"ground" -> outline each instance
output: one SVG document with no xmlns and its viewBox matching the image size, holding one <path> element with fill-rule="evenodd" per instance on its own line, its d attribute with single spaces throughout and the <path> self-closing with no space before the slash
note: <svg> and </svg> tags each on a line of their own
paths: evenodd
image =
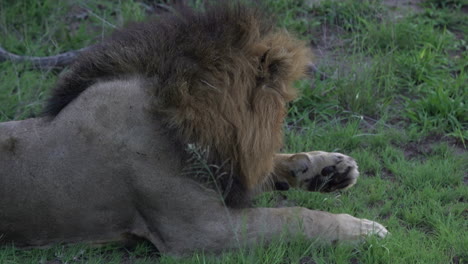
<svg viewBox="0 0 468 264">
<path fill-rule="evenodd" d="M 285 152 L 318 150 L 343 152 L 354 157 L 358 162 L 362 176 L 355 187 L 343 192 L 330 194 L 310 193 L 293 190 L 262 195 L 256 198 L 257 206 L 286 206 L 295 205 L 338 213 L 346 213 L 383 223 L 393 235 L 383 241 L 373 237 L 358 245 L 319 246 L 299 237 L 292 243 L 283 243 L 280 238 L 273 245 L 226 253 L 218 257 L 201 252 L 183 260 L 159 255 L 149 243 L 143 243 L 127 248 L 116 245 L 93 248 L 84 245 L 66 246 L 58 245 L 49 249 L 20 250 L 10 246 L 0 248 L 0 263 L 299 263 L 468 263 L 468 239 L 468 156 L 466 150 L 468 136 L 467 37 L 467 2 L 463 0 L 380 1 L 376 0 L 319 1 L 293 0 L 266 0 L 269 8 L 276 14 L 279 24 L 309 41 L 316 54 L 316 65 L 319 71 L 312 80 L 297 82 L 303 96 L 291 104 L 285 128 Z M 164 11 L 168 6 L 160 1 L 80 1 L 76 2 L 44 0 L 0 1 L 0 46 L 14 53 L 39 56 L 50 55 L 91 45 L 128 20 L 140 20 L 150 13 Z M 56 70 L 33 70 L 26 64 L 0 62 L 0 121 L 25 119 L 39 114 L 51 87 L 59 74 Z"/>
</svg>

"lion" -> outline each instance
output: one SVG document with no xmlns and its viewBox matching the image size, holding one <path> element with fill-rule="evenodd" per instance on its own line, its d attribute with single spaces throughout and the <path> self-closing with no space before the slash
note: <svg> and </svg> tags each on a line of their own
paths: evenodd
<svg viewBox="0 0 468 264">
<path fill-rule="evenodd" d="M 326 192 L 349 188 L 355 183 L 359 175 L 357 163 L 350 157 L 342 154 L 317 151 L 291 154 L 280 154 L 283 136 L 282 127 L 288 104 L 297 94 L 292 83 L 303 76 L 312 55 L 307 45 L 284 30 L 274 27 L 272 22 L 256 8 L 237 3 L 212 4 L 200 12 L 184 6 L 175 7 L 173 11 L 144 22 L 134 23 L 110 36 L 107 40 L 83 52 L 57 82 L 43 116 L 20 121 L 3 122 L 0 128 L 0 244 L 13 244 L 20 247 L 38 247 L 61 243 L 83 243 L 98 244 L 125 240 L 132 236 L 147 239 L 162 253 L 181 256 L 197 251 L 218 252 L 269 241 L 286 231 L 285 240 L 301 233 L 310 239 L 327 242 L 354 241 L 371 234 L 384 237 L 389 233 L 381 224 L 345 214 L 335 214 L 298 207 L 284 208 L 253 208 L 249 202 L 254 193 L 279 186 Z M 202 159 L 218 181 L 221 191 L 206 187 L 190 175 L 190 153 L 188 146 L 203 150 Z"/>
</svg>

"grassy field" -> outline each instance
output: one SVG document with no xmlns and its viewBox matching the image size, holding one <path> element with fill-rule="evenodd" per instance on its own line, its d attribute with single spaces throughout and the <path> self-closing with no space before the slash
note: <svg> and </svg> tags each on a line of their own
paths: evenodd
<svg viewBox="0 0 468 264">
<path fill-rule="evenodd" d="M 358 245 L 319 246 L 302 239 L 287 243 L 280 240 L 271 245 L 231 252 L 218 256 L 200 253 L 182 260 L 160 255 L 146 242 L 128 250 L 112 244 L 98 249 L 83 245 L 69 246 L 58 245 L 50 249 L 20 250 L 10 246 L 0 248 L 0 263 L 269 263 L 468 263 L 468 157 L 466 149 L 468 137 L 468 54 L 467 50 L 468 4 L 465 0 L 382 1 L 374 0 L 365 1 L 357 0 L 335 1 L 267 0 L 268 5 L 277 16 L 278 23 L 309 41 L 316 54 L 316 65 L 320 71 L 314 79 L 297 82 L 303 96 L 291 104 L 285 128 L 286 140 L 285 153 L 314 150 L 337 151 L 353 156 L 358 162 L 362 176 L 355 187 L 345 192 L 326 194 L 293 191 L 264 194 L 257 198 L 258 206 L 274 206 L 284 202 L 313 209 L 349 214 L 374 220 L 385 225 L 392 235 L 383 241 L 372 237 Z M 92 44 L 130 20 L 140 20 L 155 9 L 152 1 L 114 1 L 2 0 L 0 4 L 0 46 L 14 53 L 38 56 L 52 55 Z M 34 70 L 27 64 L 0 62 L 0 121 L 19 120 L 38 115 L 59 72 Z"/>
</svg>

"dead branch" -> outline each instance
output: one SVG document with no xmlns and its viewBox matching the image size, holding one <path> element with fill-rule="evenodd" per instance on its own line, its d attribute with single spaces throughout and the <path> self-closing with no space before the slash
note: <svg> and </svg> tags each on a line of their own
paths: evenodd
<svg viewBox="0 0 468 264">
<path fill-rule="evenodd" d="M 30 62 L 33 68 L 48 70 L 51 69 L 60 69 L 65 67 L 69 65 L 76 59 L 77 55 L 91 47 L 87 47 L 77 50 L 75 50 L 55 55 L 51 56 L 42 57 L 30 56 L 23 56 L 11 53 L 0 47 L 0 61 L 25 62 Z"/>
</svg>

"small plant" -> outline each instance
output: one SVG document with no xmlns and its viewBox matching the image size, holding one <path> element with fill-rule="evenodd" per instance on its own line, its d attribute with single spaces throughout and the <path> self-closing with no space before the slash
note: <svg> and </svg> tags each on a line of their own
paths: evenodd
<svg viewBox="0 0 468 264">
<path fill-rule="evenodd" d="M 465 7 L 468 3 L 466 0 L 425 0 L 424 2 L 423 0 L 423 5 L 427 7 L 438 8 L 460 8 L 460 7 L 465 5 Z"/>
<path fill-rule="evenodd" d="M 462 32 L 467 32 L 468 28 L 468 22 L 466 18 L 466 14 L 459 9 L 425 9 L 424 12 L 415 15 L 416 17 L 421 19 L 421 23 L 427 24 L 432 26 L 436 28 L 443 29 L 445 28 L 451 30 Z"/>
<path fill-rule="evenodd" d="M 456 95 L 452 94 L 441 86 L 437 86 L 433 91 L 429 91 L 427 95 L 417 100 L 408 100 L 408 107 L 406 111 L 407 116 L 414 122 L 419 125 L 422 131 L 432 131 L 439 130 L 457 137 L 463 140 L 468 139 L 468 133 L 467 129 L 468 119 L 468 107 L 466 106 L 467 96 L 462 94 Z"/>
<path fill-rule="evenodd" d="M 354 1 L 339 1 L 327 0 L 320 3 L 320 5 L 313 7 L 311 11 L 315 18 L 319 20 L 322 24 L 329 25 L 334 25 L 351 32 L 361 31 L 365 30 L 368 24 L 377 22 L 382 20 L 382 18 L 385 12 L 380 1 L 376 0 Z"/>
</svg>

